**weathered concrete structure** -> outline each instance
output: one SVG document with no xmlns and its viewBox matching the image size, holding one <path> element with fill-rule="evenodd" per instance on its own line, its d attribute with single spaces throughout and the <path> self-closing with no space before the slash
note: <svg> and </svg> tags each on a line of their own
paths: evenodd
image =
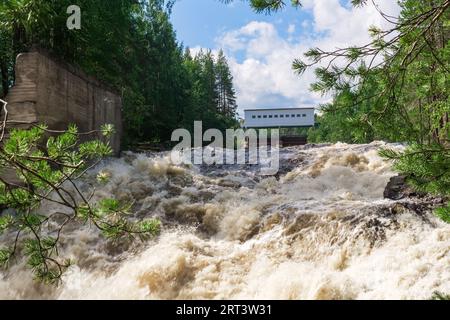
<svg viewBox="0 0 450 320">
<path fill-rule="evenodd" d="M 8 102 L 8 120 L 21 122 L 25 123 L 16 126 L 27 127 L 31 123 L 46 123 L 51 130 L 65 130 L 69 124 L 73 123 L 77 125 L 80 132 L 88 132 L 99 129 L 102 125 L 107 123 L 115 126 L 116 133 L 112 139 L 111 144 L 117 155 L 120 151 L 122 128 L 122 118 L 121 114 L 122 104 L 120 95 L 113 90 L 73 66 L 55 60 L 45 53 L 38 51 L 20 54 L 17 58 L 16 65 L 16 76 L 15 85 L 11 89 L 5 100 Z"/>
</svg>

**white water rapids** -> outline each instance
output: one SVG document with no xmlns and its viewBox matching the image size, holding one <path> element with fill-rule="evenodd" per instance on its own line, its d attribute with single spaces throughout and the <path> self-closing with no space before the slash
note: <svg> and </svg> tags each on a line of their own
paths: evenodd
<svg viewBox="0 0 450 320">
<path fill-rule="evenodd" d="M 159 217 L 163 223 L 161 235 L 149 242 L 117 247 L 102 239 L 94 229 L 88 226 L 72 226 L 63 237 L 60 255 L 75 260 L 75 265 L 67 271 L 60 286 L 55 287 L 38 284 L 23 263 L 15 263 L 6 271 L 0 271 L 0 299 L 285 299 L 429 299 L 435 291 L 450 293 L 450 225 L 441 222 L 429 212 L 421 214 L 407 208 L 405 202 L 383 199 L 384 188 L 393 174 L 390 164 L 379 157 L 377 151 L 384 143 L 376 142 L 369 145 L 352 145 L 340 144 L 325 146 L 287 148 L 281 152 L 281 171 L 278 177 L 262 177 L 251 166 L 191 167 L 175 167 L 161 153 L 150 156 L 131 154 L 105 163 L 101 169 L 112 177 L 105 185 L 97 184 L 97 199 L 114 197 L 135 203 L 135 217 Z M 92 172 L 88 179 L 94 180 L 97 172 Z M 55 208 L 47 204 L 43 210 Z"/>
</svg>

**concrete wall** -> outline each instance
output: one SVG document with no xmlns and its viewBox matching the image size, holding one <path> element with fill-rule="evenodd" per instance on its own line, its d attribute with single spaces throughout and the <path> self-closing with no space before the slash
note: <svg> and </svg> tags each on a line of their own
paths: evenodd
<svg viewBox="0 0 450 320">
<path fill-rule="evenodd" d="M 122 104 L 120 95 L 95 79 L 86 75 L 82 71 L 62 62 L 58 62 L 47 54 L 42 52 L 31 52 L 18 55 L 16 63 L 16 80 L 7 97 L 9 115 L 8 120 L 22 122 L 26 122 L 15 126 L 26 128 L 31 123 L 46 123 L 52 130 L 65 130 L 70 123 L 76 123 L 81 133 L 99 129 L 103 124 L 107 123 L 115 125 L 116 133 L 112 139 L 111 144 L 117 156 L 120 151 L 122 128 L 122 118 L 121 114 Z"/>
</svg>

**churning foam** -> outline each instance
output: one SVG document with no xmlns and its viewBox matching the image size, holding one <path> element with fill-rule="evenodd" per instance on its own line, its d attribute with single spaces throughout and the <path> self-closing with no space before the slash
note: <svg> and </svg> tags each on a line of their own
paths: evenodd
<svg viewBox="0 0 450 320">
<path fill-rule="evenodd" d="M 164 226 L 161 236 L 148 242 L 115 247 L 100 237 L 96 231 L 86 226 L 73 225 L 63 239 L 61 254 L 76 261 L 76 265 L 65 274 L 61 285 L 56 288 L 36 284 L 22 261 L 0 274 L 0 298 L 119 299 L 396 299 L 429 299 L 434 291 L 450 293 L 450 226 L 439 221 L 429 213 L 417 214 L 399 203 L 383 199 L 383 190 L 393 173 L 389 163 L 378 157 L 377 150 L 383 143 L 378 142 L 368 145 L 351 145 L 341 144 L 311 148 L 290 148 L 282 151 L 280 177 L 261 177 L 251 166 L 179 167 L 172 164 L 164 153 L 151 156 L 127 154 L 121 159 L 109 161 L 79 184 L 87 190 L 100 169 L 111 178 L 107 184 L 97 186 L 96 199 L 115 197 L 125 201 L 134 201 L 135 218 L 158 217 Z"/>
</svg>

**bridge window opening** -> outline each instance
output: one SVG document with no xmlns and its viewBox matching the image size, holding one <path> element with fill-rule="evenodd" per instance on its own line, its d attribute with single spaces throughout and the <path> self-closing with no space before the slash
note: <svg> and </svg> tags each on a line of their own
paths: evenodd
<svg viewBox="0 0 450 320">
<path fill-rule="evenodd" d="M 295 118 L 295 114 L 292 114 L 292 118 Z"/>
<path fill-rule="evenodd" d="M 308 115 L 304 114 L 301 116 L 305 117 Z"/>
<path fill-rule="evenodd" d="M 262 118 L 260 114 L 258 117 L 260 120 Z"/>
<path fill-rule="evenodd" d="M 263 118 L 266 119 L 267 117 L 267 115 L 264 115 Z"/>
<path fill-rule="evenodd" d="M 269 115 L 269 118 L 273 118 L 273 115 Z"/>
<path fill-rule="evenodd" d="M 256 116 L 254 115 L 251 117 L 254 119 L 256 119 Z"/>
<path fill-rule="evenodd" d="M 280 116 L 276 115 L 273 117 L 277 118 Z"/>
<path fill-rule="evenodd" d="M 280 115 L 280 118 L 284 118 L 284 115 Z"/>
<path fill-rule="evenodd" d="M 297 118 L 300 118 L 302 116 L 299 114 L 297 114 Z"/>
</svg>

